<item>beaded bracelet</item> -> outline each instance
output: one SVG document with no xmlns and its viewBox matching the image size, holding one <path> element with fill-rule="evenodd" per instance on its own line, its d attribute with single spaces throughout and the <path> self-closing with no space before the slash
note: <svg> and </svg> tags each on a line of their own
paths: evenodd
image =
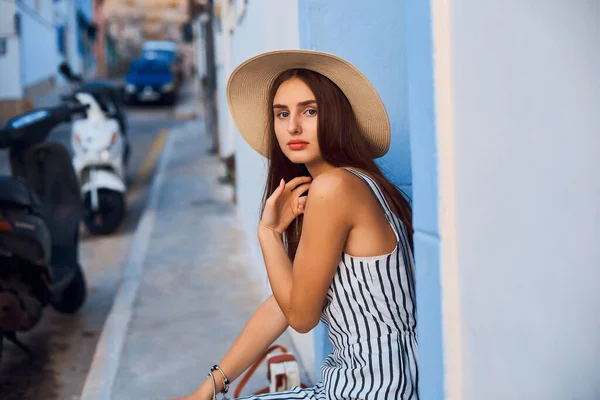
<svg viewBox="0 0 600 400">
<path fill-rule="evenodd" d="M 230 381 L 229 380 L 226 376 L 222 369 L 217 365 L 215 363 L 215 365 L 211 367 L 211 374 L 216 370 L 220 372 L 223 377 L 223 390 L 220 392 L 226 394 L 229 390 Z"/>
</svg>

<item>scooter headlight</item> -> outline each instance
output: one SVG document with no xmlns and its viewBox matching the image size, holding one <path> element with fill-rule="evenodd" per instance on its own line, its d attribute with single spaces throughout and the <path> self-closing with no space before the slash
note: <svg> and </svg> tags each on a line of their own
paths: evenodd
<svg viewBox="0 0 600 400">
<path fill-rule="evenodd" d="M 162 86 L 162 91 L 167 92 L 169 92 L 173 90 L 174 89 L 174 85 L 173 81 Z"/>
<path fill-rule="evenodd" d="M 126 92 L 130 93 L 134 93 L 136 90 L 136 86 L 132 84 L 126 84 L 125 87 Z"/>
<path fill-rule="evenodd" d="M 102 153 L 104 153 L 111 149 L 115 144 L 117 141 L 118 137 L 116 133 L 113 133 L 111 137 L 111 139 L 107 147 L 106 148 Z"/>
<path fill-rule="evenodd" d="M 73 136 L 74 146 L 76 146 L 84 152 L 87 152 L 86 148 L 83 146 L 80 135 L 78 134 L 76 134 Z"/>
</svg>

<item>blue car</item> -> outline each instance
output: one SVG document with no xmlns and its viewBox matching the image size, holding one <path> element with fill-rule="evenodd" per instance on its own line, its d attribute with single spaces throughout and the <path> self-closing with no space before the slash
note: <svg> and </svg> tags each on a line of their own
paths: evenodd
<svg viewBox="0 0 600 400">
<path fill-rule="evenodd" d="M 164 102 L 171 105 L 175 102 L 178 88 L 176 78 L 168 61 L 160 58 L 141 58 L 132 62 L 125 78 L 125 90 L 124 99 L 125 103 L 130 104 L 138 102 Z"/>
</svg>

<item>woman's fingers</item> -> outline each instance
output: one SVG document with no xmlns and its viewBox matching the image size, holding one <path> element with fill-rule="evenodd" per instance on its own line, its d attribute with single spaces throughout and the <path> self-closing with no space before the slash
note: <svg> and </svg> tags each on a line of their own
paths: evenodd
<svg viewBox="0 0 600 400">
<path fill-rule="evenodd" d="M 267 200 L 267 202 L 274 203 L 275 203 L 285 190 L 286 188 L 285 182 L 282 178 L 279 185 Z"/>
<path fill-rule="evenodd" d="M 297 186 L 293 191 L 294 195 L 297 196 L 301 196 L 308 191 L 311 185 L 311 183 L 304 183 L 304 184 Z"/>
<path fill-rule="evenodd" d="M 299 197 L 298 202 L 298 208 L 300 213 L 302 213 L 304 212 L 307 198 L 306 196 L 301 196 L 303 197 Z"/>
<path fill-rule="evenodd" d="M 310 182 L 313 178 L 309 176 L 301 176 L 291 179 L 286 185 L 286 189 L 288 189 L 292 191 L 297 187 L 302 184 Z"/>
</svg>

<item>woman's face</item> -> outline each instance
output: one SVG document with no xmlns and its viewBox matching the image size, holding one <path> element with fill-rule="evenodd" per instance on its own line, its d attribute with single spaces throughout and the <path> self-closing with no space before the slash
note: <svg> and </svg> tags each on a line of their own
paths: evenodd
<svg viewBox="0 0 600 400">
<path fill-rule="evenodd" d="M 292 162 L 298 164 L 311 164 L 322 160 L 317 137 L 318 115 L 317 103 L 314 95 L 308 86 L 301 80 L 297 78 L 291 78 L 280 85 L 274 97 L 273 105 L 274 121 L 274 128 L 278 143 L 286 157 Z"/>
</svg>

